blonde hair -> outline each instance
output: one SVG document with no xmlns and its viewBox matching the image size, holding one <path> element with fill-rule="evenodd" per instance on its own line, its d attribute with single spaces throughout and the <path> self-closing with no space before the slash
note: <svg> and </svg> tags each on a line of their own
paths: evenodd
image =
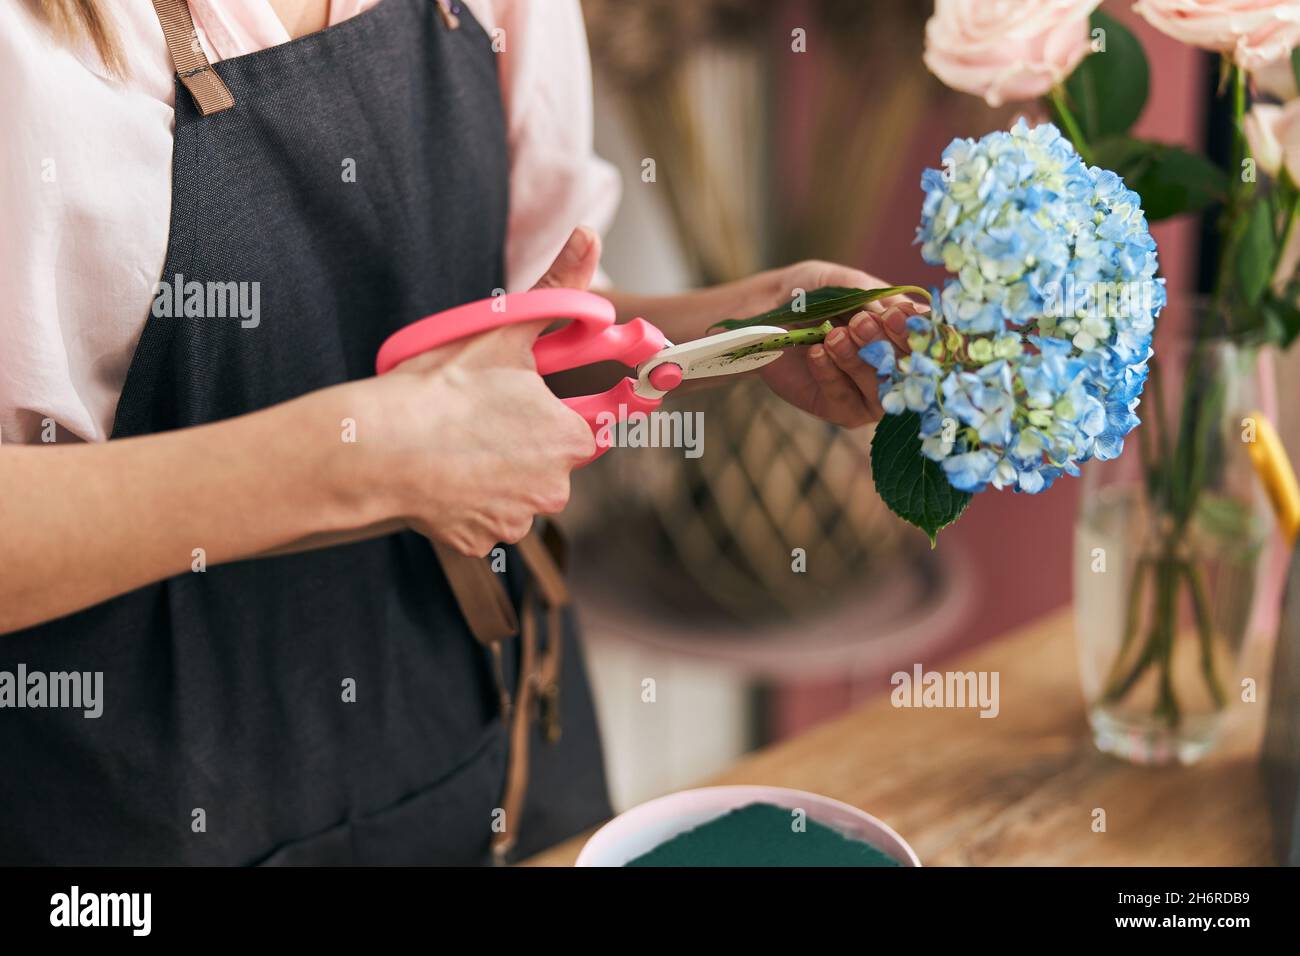
<svg viewBox="0 0 1300 956">
<path fill-rule="evenodd" d="M 38 17 L 48 24 L 59 37 L 69 41 L 81 38 L 89 39 L 111 73 L 122 77 L 126 72 L 126 63 L 111 18 L 106 12 L 107 4 L 102 0 L 34 0 L 34 7 Z"/>
</svg>

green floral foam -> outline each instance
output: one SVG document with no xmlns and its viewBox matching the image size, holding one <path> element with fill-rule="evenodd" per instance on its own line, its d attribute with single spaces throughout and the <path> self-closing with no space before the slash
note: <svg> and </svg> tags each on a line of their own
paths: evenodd
<svg viewBox="0 0 1300 956">
<path fill-rule="evenodd" d="M 901 865 L 890 857 L 864 842 L 848 838 L 836 831 L 791 810 L 769 804 L 755 803 L 731 811 L 720 817 L 678 835 L 626 864 L 635 867 L 783 867 L 889 867 Z"/>
</svg>

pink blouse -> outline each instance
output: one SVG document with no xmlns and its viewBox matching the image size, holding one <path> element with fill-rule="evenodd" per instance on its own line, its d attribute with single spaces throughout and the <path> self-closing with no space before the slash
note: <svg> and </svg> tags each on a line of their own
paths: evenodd
<svg viewBox="0 0 1300 956">
<path fill-rule="evenodd" d="M 0 442 L 107 439 L 124 379 L 164 263 L 169 229 L 174 91 L 173 68 L 150 0 L 116 0 L 102 6 L 113 16 L 131 74 L 124 80 L 111 78 L 89 42 L 70 47 L 56 40 L 24 3 L 0 2 L 0 128 L 5 131 L 0 177 Z M 617 173 L 593 153 L 590 65 L 578 0 L 464 0 L 486 31 L 501 31 L 500 80 L 507 118 L 511 185 L 506 261 L 508 289 L 527 288 L 543 273 L 575 224 L 606 228 L 620 197 Z M 216 62 L 290 40 L 267 0 L 188 0 L 208 57 Z M 381 0 L 331 0 L 331 26 Z"/>
</svg>

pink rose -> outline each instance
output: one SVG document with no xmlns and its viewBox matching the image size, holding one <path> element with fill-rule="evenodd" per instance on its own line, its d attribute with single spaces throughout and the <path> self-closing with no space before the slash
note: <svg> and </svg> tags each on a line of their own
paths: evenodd
<svg viewBox="0 0 1300 956">
<path fill-rule="evenodd" d="M 1245 117 L 1243 126 L 1253 156 L 1259 168 L 1274 176 L 1284 167 L 1294 183 L 1300 183 L 1300 98 L 1283 105 L 1256 104 Z M 1277 265 L 1271 284 L 1275 292 L 1281 294 L 1300 266 L 1300 229 L 1292 231 Z"/>
<path fill-rule="evenodd" d="M 1275 177 L 1284 164 L 1295 183 L 1300 181 L 1300 100 L 1294 100 L 1284 106 L 1268 104 L 1256 104 L 1244 117 L 1243 127 L 1253 157 L 1260 169 Z"/>
<path fill-rule="evenodd" d="M 1251 72 L 1258 91 L 1284 101 L 1297 97 L 1300 93 L 1297 89 L 1296 79 L 1289 54 L 1276 60 L 1266 63 Z"/>
<path fill-rule="evenodd" d="M 1253 70 L 1289 54 L 1300 42 L 1300 4 L 1294 0 L 1140 0 L 1133 8 L 1153 26 L 1175 39 L 1199 47 L 1231 55 L 1239 67 Z"/>
<path fill-rule="evenodd" d="M 1053 86 L 1063 81 L 1092 49 L 1087 18 L 1102 0 L 936 0 L 935 11 L 926 26 L 925 65 L 947 86 L 983 97 L 991 107 L 1009 101 L 1033 99 L 1048 92 Z"/>
</svg>

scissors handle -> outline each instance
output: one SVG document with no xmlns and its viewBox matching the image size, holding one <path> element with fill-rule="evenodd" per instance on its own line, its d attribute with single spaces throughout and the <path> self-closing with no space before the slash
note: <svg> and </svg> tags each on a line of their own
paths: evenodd
<svg viewBox="0 0 1300 956">
<path fill-rule="evenodd" d="M 602 393 L 566 398 L 561 401 L 575 411 L 586 421 L 596 440 L 597 448 L 589 463 L 604 454 L 614 444 L 616 424 L 625 420 L 633 413 L 648 413 L 659 408 L 662 398 L 649 398 L 639 395 L 635 390 L 636 380 L 625 376 L 616 385 Z"/>
<path fill-rule="evenodd" d="M 573 289 L 543 289 L 491 297 L 433 314 L 401 328 L 384 342 L 377 355 L 376 369 L 380 375 L 413 357 L 448 343 L 511 324 L 551 319 L 572 319 L 566 327 L 539 337 L 533 348 L 539 373 L 544 375 L 606 360 L 615 360 L 632 367 L 648 359 L 669 344 L 659 329 L 639 318 L 618 326 L 613 304 L 597 294 Z"/>
<path fill-rule="evenodd" d="M 384 342 L 377 355 L 376 370 L 382 375 L 416 355 L 458 340 L 511 324 L 550 319 L 572 319 L 566 327 L 539 337 L 532 348 L 539 374 L 545 375 L 612 359 L 632 368 L 654 356 L 670 344 L 660 330 L 641 318 L 617 325 L 614 304 L 594 293 L 569 289 L 544 289 L 504 295 L 476 301 L 425 317 L 397 331 Z M 603 393 L 563 399 L 564 403 L 582 415 L 598 440 L 597 458 L 609 447 L 613 424 L 633 412 L 650 412 L 659 406 L 660 399 L 643 397 L 635 393 L 636 380 L 627 377 Z"/>
</svg>

